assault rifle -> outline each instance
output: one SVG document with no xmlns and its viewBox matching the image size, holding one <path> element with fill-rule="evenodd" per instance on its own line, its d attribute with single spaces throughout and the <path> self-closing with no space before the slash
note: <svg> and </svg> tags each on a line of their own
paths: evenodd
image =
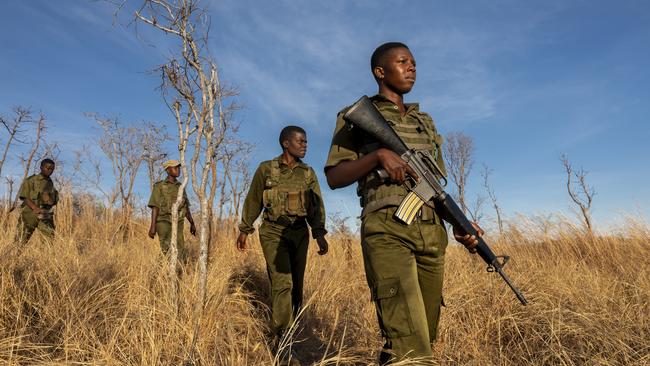
<svg viewBox="0 0 650 366">
<path fill-rule="evenodd" d="M 479 242 L 476 248 L 479 255 L 488 265 L 487 272 L 497 272 L 512 290 L 522 304 L 526 305 L 527 301 L 521 292 L 517 289 L 503 270 L 504 265 L 508 262 L 509 256 L 496 256 L 483 238 L 479 237 L 476 230 L 452 198 L 442 189 L 446 182 L 441 170 L 429 152 L 409 149 L 387 122 L 367 96 L 362 96 L 344 115 L 344 119 L 369 134 L 386 147 L 401 156 L 416 173 L 419 178 L 416 182 L 412 177 L 406 181 L 405 185 L 409 192 L 396 211 L 395 216 L 408 225 L 413 221 L 420 208 L 426 203 L 432 201 L 443 218 L 464 235 L 474 235 Z M 387 176 L 386 171 L 380 172 L 380 176 Z M 445 181 L 442 185 L 441 180 Z"/>
</svg>

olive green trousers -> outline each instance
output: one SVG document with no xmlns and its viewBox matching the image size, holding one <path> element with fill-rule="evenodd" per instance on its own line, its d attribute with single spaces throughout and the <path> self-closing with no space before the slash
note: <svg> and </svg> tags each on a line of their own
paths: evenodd
<svg viewBox="0 0 650 366">
<path fill-rule="evenodd" d="M 16 240 L 19 244 L 23 244 L 27 243 L 36 229 L 49 241 L 53 239 L 55 231 L 55 227 L 53 219 L 39 219 L 35 213 L 30 208 L 24 207 L 20 214 L 16 236 L 17 236 Z"/>
<path fill-rule="evenodd" d="M 303 219 L 297 224 L 287 227 L 265 220 L 259 230 L 259 236 L 267 267 L 267 271 L 271 287 L 272 327 L 275 334 L 281 334 L 291 326 L 302 305 L 303 283 L 308 251 L 309 239 L 309 232 L 306 224 Z"/>
<path fill-rule="evenodd" d="M 393 219 L 395 208 L 389 208 L 367 214 L 364 218 L 361 229 L 363 258 L 367 281 L 375 305 L 381 331 L 386 341 L 380 357 L 380 364 L 406 359 L 419 358 L 430 359 L 432 355 L 431 343 L 436 339 L 442 301 L 442 292 L 444 265 L 444 256 L 447 244 L 447 235 L 444 226 L 434 221 L 424 222 L 417 220 L 408 226 Z"/>
<path fill-rule="evenodd" d="M 160 241 L 160 245 L 162 250 L 165 255 L 168 253 L 170 247 L 171 235 L 171 222 L 165 221 L 157 221 L 156 224 L 156 232 L 158 235 Z M 184 243 L 184 221 L 178 221 L 178 227 L 177 240 L 178 258 L 183 262 L 185 262 L 187 258 L 187 252 Z"/>
</svg>

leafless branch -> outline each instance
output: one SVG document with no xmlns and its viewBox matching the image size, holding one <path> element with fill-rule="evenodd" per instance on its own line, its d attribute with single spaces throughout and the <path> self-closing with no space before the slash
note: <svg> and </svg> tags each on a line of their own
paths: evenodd
<svg viewBox="0 0 650 366">
<path fill-rule="evenodd" d="M 566 187 L 567 187 L 567 191 L 571 199 L 580 211 L 586 228 L 589 233 L 593 235 L 593 229 L 591 215 L 591 208 L 596 192 L 594 188 L 586 183 L 586 178 L 587 172 L 582 169 L 575 171 L 566 154 L 562 154 L 560 158 L 567 176 Z"/>
<path fill-rule="evenodd" d="M 443 155 L 449 176 L 456 189 L 456 192 L 459 204 L 464 213 L 468 212 L 465 195 L 465 190 L 467 185 L 467 181 L 473 165 L 473 149 L 474 151 L 473 141 L 471 137 L 460 132 L 451 132 L 446 137 L 445 152 Z"/>
<path fill-rule="evenodd" d="M 483 179 L 483 186 L 487 193 L 496 214 L 497 222 L 500 236 L 503 236 L 503 225 L 501 209 L 498 203 L 496 195 L 494 191 L 489 182 L 489 177 L 492 171 L 486 164 L 483 164 L 482 167 L 481 175 Z"/>
<path fill-rule="evenodd" d="M 13 143 L 26 143 L 22 140 L 25 132 L 25 125 L 33 122 L 32 111 L 28 108 L 17 106 L 12 109 L 13 113 L 13 118 L 10 119 L 0 115 L 0 122 L 7 134 L 7 138 L 0 161 L 0 176 L 2 176 L 2 170 L 6 161 L 7 161 L 8 153 Z"/>
</svg>

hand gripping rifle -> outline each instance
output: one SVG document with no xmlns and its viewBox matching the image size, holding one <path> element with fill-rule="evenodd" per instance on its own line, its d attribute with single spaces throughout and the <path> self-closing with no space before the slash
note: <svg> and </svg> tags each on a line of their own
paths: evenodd
<svg viewBox="0 0 650 366">
<path fill-rule="evenodd" d="M 429 152 L 410 150 L 387 122 L 367 96 L 362 96 L 344 115 L 344 119 L 356 126 L 375 138 L 383 145 L 401 156 L 418 175 L 419 181 L 411 179 L 406 181 L 405 185 L 409 192 L 396 211 L 395 216 L 408 225 L 412 222 L 419 210 L 425 203 L 433 201 L 437 210 L 441 212 L 444 219 L 457 229 L 463 235 L 474 235 L 479 242 L 476 248 L 479 255 L 488 265 L 487 272 L 497 272 L 509 286 L 522 304 L 526 305 L 527 301 L 521 292 L 517 289 L 503 270 L 504 265 L 509 261 L 509 256 L 497 256 L 479 235 L 476 230 L 452 198 L 442 188 L 447 183 L 440 169 Z M 380 176 L 387 177 L 385 171 L 379 171 Z M 441 186 L 440 180 L 445 181 Z"/>
</svg>

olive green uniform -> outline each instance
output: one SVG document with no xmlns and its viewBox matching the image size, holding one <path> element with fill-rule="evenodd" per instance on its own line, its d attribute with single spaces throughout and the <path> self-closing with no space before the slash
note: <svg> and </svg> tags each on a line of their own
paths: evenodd
<svg viewBox="0 0 650 366">
<path fill-rule="evenodd" d="M 180 181 L 170 182 L 166 179 L 155 183 L 148 203 L 148 207 L 157 207 L 159 211 L 155 224 L 162 251 L 167 254 L 170 245 L 171 235 L 172 212 L 171 208 L 177 197 L 178 191 L 181 185 Z M 183 201 L 179 207 L 178 220 L 177 246 L 180 259 L 186 260 L 186 250 L 184 244 L 184 237 L 183 233 L 185 217 L 189 208 L 189 203 L 186 192 L 183 192 Z"/>
<path fill-rule="evenodd" d="M 441 303 L 445 251 L 447 244 L 447 235 L 445 227 L 431 206 L 424 205 L 414 222 L 407 226 L 394 217 L 395 210 L 407 193 L 403 186 L 381 180 L 375 172 L 359 180 L 358 192 L 363 208 L 361 234 L 365 272 L 372 299 L 375 303 L 380 327 L 386 342 L 380 358 L 383 363 L 392 357 L 396 359 L 432 356 L 431 344 L 436 338 Z M 396 132 L 411 149 L 429 151 L 444 172 L 444 165 L 440 152 L 442 138 L 437 133 L 432 120 L 428 114 L 420 112 L 418 104 L 406 104 L 406 113 L 403 117 L 397 105 L 380 95 L 370 98 Z M 325 170 L 344 161 L 355 160 L 380 147 L 376 141 L 359 129 L 348 124 L 342 118 L 344 110 L 339 114 Z"/>
<path fill-rule="evenodd" d="M 272 326 L 277 335 L 290 327 L 302 302 L 303 282 L 309 243 L 307 223 L 310 227 L 314 238 L 320 237 L 326 234 L 325 225 L 325 211 L 318 181 L 313 169 L 299 160 L 293 168 L 283 163 L 280 156 L 270 161 L 262 162 L 256 170 L 244 203 L 242 218 L 239 229 L 242 233 L 251 234 L 254 230 L 253 224 L 263 210 L 263 222 L 259 230 L 260 240 L 267 265 L 267 270 L 271 286 L 272 318 Z"/>
<path fill-rule="evenodd" d="M 30 238 L 36 228 L 49 240 L 53 239 L 55 227 L 53 217 L 53 208 L 58 202 L 58 192 L 55 188 L 52 179 L 39 173 L 29 177 L 23 182 L 19 191 L 19 198 L 23 200 L 21 214 L 19 219 L 18 236 L 18 242 L 24 245 Z M 27 197 L 43 210 L 43 214 L 36 215 L 26 202 Z"/>
</svg>

